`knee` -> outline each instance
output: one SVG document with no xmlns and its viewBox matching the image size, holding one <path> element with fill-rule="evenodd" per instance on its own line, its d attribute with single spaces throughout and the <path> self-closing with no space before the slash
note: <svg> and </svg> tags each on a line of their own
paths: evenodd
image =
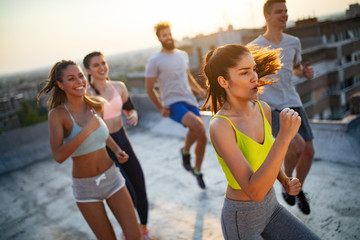
<svg viewBox="0 0 360 240">
<path fill-rule="evenodd" d="M 309 142 L 307 142 L 306 145 L 305 149 L 303 153 L 304 156 L 308 159 L 312 160 L 314 156 L 315 152 L 313 144 Z"/>
<path fill-rule="evenodd" d="M 296 136 L 292 141 L 290 144 L 289 149 L 293 154 L 299 157 L 304 153 L 306 145 L 304 139 L 300 136 Z"/>
<path fill-rule="evenodd" d="M 199 136 L 203 137 L 205 136 L 206 138 L 206 131 L 204 123 L 199 119 L 199 120 L 195 122 L 191 125 L 190 124 L 189 129 L 195 133 Z"/>
</svg>

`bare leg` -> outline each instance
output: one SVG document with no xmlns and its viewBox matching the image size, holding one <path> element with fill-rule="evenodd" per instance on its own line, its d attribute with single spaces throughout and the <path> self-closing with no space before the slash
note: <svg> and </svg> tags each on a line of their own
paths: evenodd
<svg viewBox="0 0 360 240">
<path fill-rule="evenodd" d="M 286 175 L 290 177 L 293 176 L 293 172 L 297 165 L 300 158 L 304 151 L 305 147 L 305 142 L 301 135 L 297 133 L 293 140 L 291 142 L 285 157 L 284 163 L 284 167 Z"/>
<path fill-rule="evenodd" d="M 103 203 L 104 202 L 93 202 L 81 203 L 77 202 L 77 204 L 82 214 L 90 227 L 94 233 L 97 239 L 101 240 L 102 239 L 116 239 L 115 233 L 106 213 L 105 207 Z"/>
<path fill-rule="evenodd" d="M 190 151 L 191 146 L 196 142 L 195 153 L 195 169 L 200 172 L 203 159 L 205 151 L 207 140 L 206 132 L 204 123 L 201 117 L 197 116 L 193 113 L 189 112 L 184 115 L 184 116 L 182 120 L 182 124 L 187 127 L 189 128 L 188 132 L 185 138 L 184 152 L 185 152 L 189 153 Z"/>
<path fill-rule="evenodd" d="M 108 199 L 107 198 L 107 202 L 110 208 L 120 225 L 127 240 L 137 240 L 141 239 L 141 235 L 137 218 L 135 214 L 134 205 L 132 201 L 129 193 L 125 185 L 123 188 L 122 188 Z"/>
<path fill-rule="evenodd" d="M 302 185 L 303 186 L 305 179 L 311 167 L 313 158 L 315 152 L 312 140 L 311 141 L 307 141 L 305 144 L 305 149 L 298 162 L 296 166 L 296 176 L 299 180 Z"/>
</svg>

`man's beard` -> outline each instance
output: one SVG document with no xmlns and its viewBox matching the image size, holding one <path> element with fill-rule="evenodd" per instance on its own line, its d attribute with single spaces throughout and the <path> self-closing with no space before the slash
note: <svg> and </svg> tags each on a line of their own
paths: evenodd
<svg viewBox="0 0 360 240">
<path fill-rule="evenodd" d="M 175 45 L 174 40 L 171 40 L 171 42 L 167 41 L 169 42 L 161 42 L 163 48 L 167 50 L 171 50 L 175 49 Z"/>
</svg>

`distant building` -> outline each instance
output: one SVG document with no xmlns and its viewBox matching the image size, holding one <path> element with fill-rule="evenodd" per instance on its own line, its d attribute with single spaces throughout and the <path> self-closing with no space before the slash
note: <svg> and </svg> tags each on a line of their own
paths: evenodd
<svg viewBox="0 0 360 240">
<path fill-rule="evenodd" d="M 343 19 L 330 21 L 318 22 L 316 18 L 298 21 L 294 27 L 286 29 L 285 32 L 299 37 L 302 45 L 302 50 L 303 62 L 308 62 L 314 67 L 315 73 L 315 77 L 310 80 L 293 77 L 307 113 L 310 118 L 321 119 L 342 119 L 350 113 L 349 106 L 351 96 L 360 91 L 360 16 Z"/>
<path fill-rule="evenodd" d="M 286 29 L 285 32 L 300 37 L 302 48 L 303 62 L 308 62 L 314 67 L 315 73 L 315 78 L 310 80 L 293 77 L 308 116 L 317 119 L 341 119 L 349 114 L 349 104 L 351 96 L 360 91 L 360 16 L 338 20 L 321 22 L 314 18 L 310 18 L 296 22 L 294 27 Z M 190 68 L 196 78 L 197 77 L 203 60 L 203 56 L 210 50 L 218 46 L 231 43 L 237 43 L 246 44 L 257 37 L 258 35 L 263 33 L 264 29 L 248 29 L 234 30 L 230 25 L 228 30 L 215 33 L 206 36 L 202 35 L 198 35 L 178 48 L 185 50 L 189 54 L 190 60 Z"/>
<path fill-rule="evenodd" d="M 0 97 L 0 129 L 5 130 L 9 130 L 20 127 L 20 123 L 17 115 L 17 111 L 20 107 L 21 106 L 21 102 L 24 98 L 23 94 L 21 93 L 9 93 L 11 94 L 7 94 Z"/>
<path fill-rule="evenodd" d="M 309 118 L 318 119 L 341 119 L 350 114 L 350 103 L 354 105 L 351 99 L 355 94 L 360 92 L 360 25 L 359 4 L 352 4 L 346 12 L 347 17 L 343 19 L 331 20 L 319 22 L 317 18 L 311 18 L 302 20 L 296 22 L 294 27 L 287 28 L 285 32 L 298 37 L 301 41 L 302 49 L 303 63 L 308 62 L 312 65 L 315 71 L 315 77 L 310 80 L 303 78 L 293 77 L 297 89 Z M 177 43 L 178 48 L 188 52 L 190 61 L 189 66 L 195 78 L 201 80 L 200 71 L 204 56 L 209 50 L 225 44 L 236 43 L 247 44 L 265 31 L 262 29 L 246 29 L 234 30 L 230 24 L 227 30 L 220 29 L 219 32 L 207 35 L 200 34 L 193 38 L 186 38 Z M 144 72 L 136 75 L 128 75 L 128 81 L 130 88 L 133 84 L 140 93 L 139 87 L 144 86 Z"/>
<path fill-rule="evenodd" d="M 353 17 L 360 16 L 360 6 L 357 2 L 356 4 L 353 4 L 349 5 L 349 9 L 346 10 L 346 17 L 351 17 L 349 18 Z"/>
<path fill-rule="evenodd" d="M 186 39 L 178 44 L 178 48 L 186 51 L 189 55 L 190 63 L 189 67 L 191 71 L 196 73 L 201 67 L 203 60 L 204 55 L 210 50 L 222 45 L 234 43 L 242 43 L 244 44 L 249 42 L 255 38 L 264 31 L 261 29 L 244 29 L 234 30 L 232 25 L 229 25 L 227 30 L 219 29 L 219 31 L 215 33 L 208 35 L 199 34 L 195 37 L 191 39 Z"/>
<path fill-rule="evenodd" d="M 17 111 L 20 109 L 22 101 L 31 99 L 36 98 L 37 94 L 37 87 L 36 83 L 24 83 L 15 88 L 9 89 L 5 89 L 0 92 L 0 129 L 5 131 L 13 129 L 20 127 L 20 122 L 18 118 Z"/>
</svg>

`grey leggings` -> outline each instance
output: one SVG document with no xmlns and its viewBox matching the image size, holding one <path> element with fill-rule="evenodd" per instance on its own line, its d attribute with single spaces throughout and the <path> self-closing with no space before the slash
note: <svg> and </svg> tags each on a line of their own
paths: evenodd
<svg viewBox="0 0 360 240">
<path fill-rule="evenodd" d="M 225 198 L 221 216 L 221 222 L 223 234 L 226 240 L 247 239 L 251 240 L 264 239 L 289 240 L 287 239 L 300 240 L 305 240 L 320 239 L 296 217 L 281 205 L 277 201 L 274 189 L 272 188 L 261 202 L 249 201 L 238 201 Z"/>
</svg>

